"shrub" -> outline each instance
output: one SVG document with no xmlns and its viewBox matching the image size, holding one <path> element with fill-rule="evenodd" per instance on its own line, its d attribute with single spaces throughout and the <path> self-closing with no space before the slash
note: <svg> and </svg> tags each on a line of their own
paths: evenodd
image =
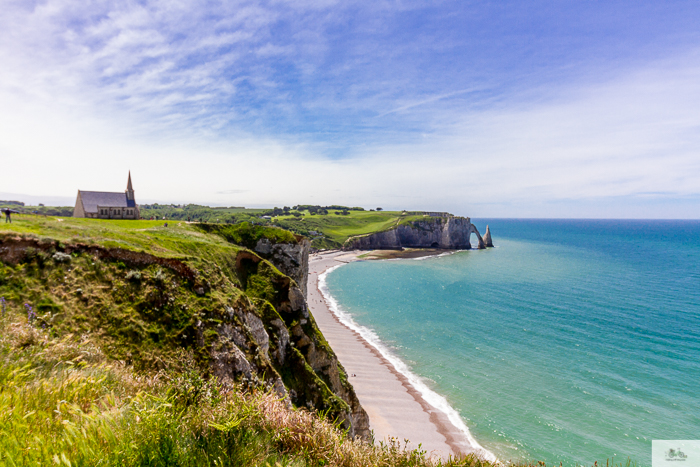
<svg viewBox="0 0 700 467">
<path fill-rule="evenodd" d="M 167 277 L 163 270 L 162 269 L 158 269 L 154 275 L 153 278 L 155 282 L 162 285 L 163 284 L 167 281 Z"/>
<path fill-rule="evenodd" d="M 136 270 L 130 270 L 126 275 L 126 279 L 133 282 L 140 282 L 142 278 L 142 274 L 140 271 Z"/>
<path fill-rule="evenodd" d="M 70 263 L 71 259 L 72 259 L 71 255 L 66 253 L 60 252 L 55 252 L 52 257 L 55 262 L 60 263 Z"/>
</svg>

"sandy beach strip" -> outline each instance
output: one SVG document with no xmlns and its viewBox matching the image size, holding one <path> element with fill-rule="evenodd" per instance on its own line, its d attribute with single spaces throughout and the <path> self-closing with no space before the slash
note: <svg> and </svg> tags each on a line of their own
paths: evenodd
<svg viewBox="0 0 700 467">
<path fill-rule="evenodd" d="M 481 449 L 466 434 L 452 423 L 444 412 L 437 409 L 427 402 L 416 388 L 374 347 L 357 332 L 344 324 L 332 313 L 319 288 L 319 276 L 332 267 L 357 260 L 357 256 L 368 253 L 364 252 L 336 252 L 311 255 L 309 262 L 308 302 L 312 313 L 320 329 L 343 365 L 362 405 L 368 414 L 376 442 L 387 442 L 394 437 L 403 444 L 405 439 L 410 440 L 409 448 L 417 448 L 420 443 L 422 448 L 433 456 L 446 458 L 450 455 L 466 454 Z"/>
</svg>

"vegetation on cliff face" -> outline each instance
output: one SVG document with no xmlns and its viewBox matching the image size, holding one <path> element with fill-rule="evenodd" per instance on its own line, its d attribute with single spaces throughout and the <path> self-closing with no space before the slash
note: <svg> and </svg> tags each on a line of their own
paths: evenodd
<svg viewBox="0 0 700 467">
<path fill-rule="evenodd" d="M 36 312 L 35 326 L 45 327 L 54 338 L 89 336 L 111 360 L 121 361 L 139 371 L 165 370 L 182 371 L 182 353 L 186 352 L 203 377 L 216 378 L 225 383 L 269 387 L 298 406 L 325 412 L 353 434 L 367 435 L 366 417 L 344 375 L 344 371 L 308 313 L 303 295 L 294 280 L 250 250 L 188 224 L 169 225 L 145 221 L 102 221 L 98 220 L 25 218 L 0 231 L 0 295 L 13 310 L 29 306 Z M 296 241 L 294 234 L 270 227 L 260 237 L 272 242 L 288 239 Z"/>
<path fill-rule="evenodd" d="M 238 245 L 245 246 L 253 251 L 260 239 L 267 239 L 274 243 L 285 243 L 296 244 L 301 240 L 291 232 L 280 228 L 261 225 L 257 225 L 247 222 L 243 222 L 236 224 L 211 224 L 201 223 L 196 225 L 196 227 L 207 233 L 212 233 L 220 236 L 229 242 Z"/>
</svg>

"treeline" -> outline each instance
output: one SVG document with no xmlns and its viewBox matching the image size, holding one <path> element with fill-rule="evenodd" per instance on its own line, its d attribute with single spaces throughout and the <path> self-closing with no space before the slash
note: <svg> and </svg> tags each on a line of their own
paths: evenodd
<svg viewBox="0 0 700 467">
<path fill-rule="evenodd" d="M 312 215 L 325 215 L 329 214 L 329 210 L 335 210 L 337 215 L 348 215 L 352 211 L 365 211 L 365 209 L 361 207 L 350 207 L 338 205 L 323 206 L 317 205 L 297 205 L 292 207 L 284 206 L 283 208 L 275 207 L 272 209 L 264 212 L 263 215 L 272 216 L 286 216 L 291 215 L 295 217 L 303 217 L 303 211 L 307 211 Z"/>
<path fill-rule="evenodd" d="M 245 210 L 245 207 L 211 207 L 202 205 L 190 204 L 185 205 L 167 204 L 163 205 L 156 203 L 150 204 L 139 205 L 140 209 L 158 210 L 169 209 L 185 209 L 189 210 L 196 209 L 202 209 L 225 210 Z"/>
<path fill-rule="evenodd" d="M 323 207 L 316 205 L 299 205 L 294 208 L 301 211 L 308 210 L 310 213 L 314 210 L 332 210 L 353 211 L 365 211 L 364 207 L 350 207 L 338 205 L 331 205 Z"/>
<path fill-rule="evenodd" d="M 180 205 L 173 205 L 150 204 L 139 206 L 141 217 L 144 219 L 157 219 L 176 220 L 196 222 L 233 224 L 246 221 L 258 223 L 262 223 L 262 220 L 258 218 L 263 215 L 264 210 L 247 210 L 243 207 L 212 207 L 194 204 Z"/>
<path fill-rule="evenodd" d="M 21 214 L 28 214 L 63 217 L 72 217 L 74 207 L 68 206 L 46 206 L 42 205 L 36 206 L 27 206 L 20 202 L 16 201 L 0 201 L 0 208 L 9 208 L 17 211 Z"/>
</svg>

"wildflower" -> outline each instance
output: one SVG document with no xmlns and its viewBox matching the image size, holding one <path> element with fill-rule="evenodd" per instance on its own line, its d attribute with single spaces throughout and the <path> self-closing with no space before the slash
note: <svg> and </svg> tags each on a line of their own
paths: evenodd
<svg viewBox="0 0 700 467">
<path fill-rule="evenodd" d="M 33 308 L 30 304 L 26 303 L 24 305 L 27 311 L 27 315 L 28 323 L 31 325 L 36 318 L 36 314 L 33 309 Z"/>
<path fill-rule="evenodd" d="M 6 310 L 6 302 L 4 297 L 0 297 L 0 305 L 1 315 L 4 317 Z"/>
</svg>

